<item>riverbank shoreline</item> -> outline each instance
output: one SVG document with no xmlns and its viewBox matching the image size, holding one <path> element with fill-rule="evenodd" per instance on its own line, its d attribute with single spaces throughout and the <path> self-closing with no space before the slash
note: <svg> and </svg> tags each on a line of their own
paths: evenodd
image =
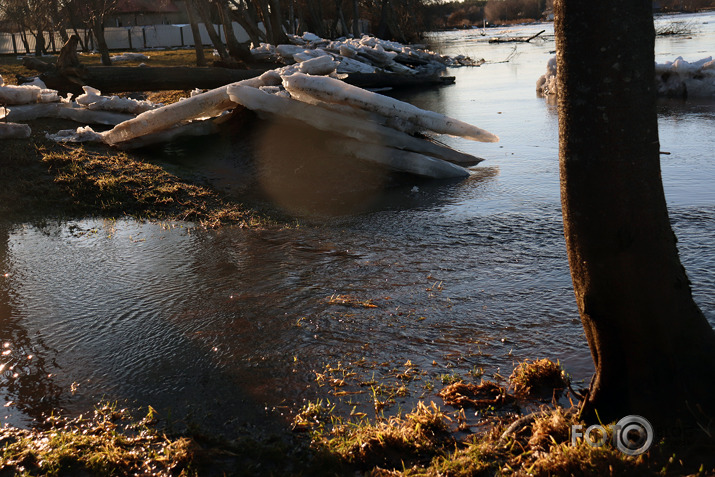
<svg viewBox="0 0 715 477">
<path fill-rule="evenodd" d="M 712 442 L 691 442 L 691 448 L 660 439 L 646 451 L 628 454 L 620 449 L 613 426 L 605 425 L 604 443 L 597 447 L 583 438 L 573 438 L 574 429 L 586 429 L 586 424 L 578 419 L 577 404 L 566 407 L 548 401 L 548 396 L 564 393 L 576 400 L 560 367 L 547 359 L 520 363 L 504 386 L 491 381 L 470 382 L 459 380 L 444 387 L 439 394 L 444 402 L 444 409 L 433 401 L 418 401 L 413 409 L 374 417 L 335 414 L 328 401 L 316 400 L 295 411 L 292 426 L 281 433 L 268 433 L 257 427 L 246 427 L 237 438 L 229 439 L 208 433 L 197 427 L 181 432 L 172 431 L 170 423 L 152 409 L 132 409 L 102 401 L 86 413 L 72 419 L 54 416 L 32 429 L 5 427 L 0 430 L 1 459 L 0 472 L 27 475 L 134 475 L 138 474 L 195 476 L 212 475 L 369 475 L 373 476 L 486 475 L 705 475 L 714 470 Z M 517 399 L 530 401 L 537 410 L 512 412 Z M 475 426 L 465 414 L 476 411 L 482 423 Z"/>
</svg>

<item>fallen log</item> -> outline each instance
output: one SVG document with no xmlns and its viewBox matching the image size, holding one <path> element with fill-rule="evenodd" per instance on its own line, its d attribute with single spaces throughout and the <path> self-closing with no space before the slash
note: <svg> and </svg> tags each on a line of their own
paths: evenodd
<svg viewBox="0 0 715 477">
<path fill-rule="evenodd" d="M 62 70 L 47 67 L 39 77 L 49 88 L 54 89 L 63 94 L 69 93 L 82 94 L 82 86 L 91 86 L 100 90 L 106 94 L 114 94 L 123 92 L 206 89 L 212 89 L 239 81 L 256 77 L 262 74 L 262 70 L 242 70 L 214 67 L 133 67 L 98 66 L 72 70 L 65 75 Z M 453 84 L 456 79 L 452 76 L 420 75 L 411 75 L 388 73 L 349 73 L 344 82 L 364 88 L 439 86 Z"/>
<path fill-rule="evenodd" d="M 489 43 L 495 43 L 518 42 L 523 42 L 528 43 L 542 34 L 547 30 L 543 30 L 530 37 L 522 38 L 524 37 L 510 37 L 504 38 L 494 37 L 489 39 Z"/>
<path fill-rule="evenodd" d="M 69 74 L 62 70 L 53 69 L 45 70 L 39 77 L 47 86 L 64 94 L 68 93 L 79 94 L 83 93 L 82 86 L 91 86 L 98 89 L 107 94 L 136 91 L 192 90 L 193 89 L 212 89 L 243 80 L 253 78 L 262 74 L 263 70 L 244 70 L 214 67 L 134 67 L 96 66 L 79 69 L 73 68 Z"/>
</svg>

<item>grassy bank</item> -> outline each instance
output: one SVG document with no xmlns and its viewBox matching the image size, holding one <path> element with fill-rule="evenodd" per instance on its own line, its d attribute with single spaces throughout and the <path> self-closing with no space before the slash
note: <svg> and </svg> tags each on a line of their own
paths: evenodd
<svg viewBox="0 0 715 477">
<path fill-rule="evenodd" d="M 3 140 L 3 153 L 0 159 L 0 217 L 23 220 L 35 218 L 79 218 L 88 216 L 114 218 L 127 216 L 160 221 L 190 221 L 208 229 L 230 224 L 247 227 L 267 225 L 270 221 L 266 217 L 204 185 L 174 175 L 159 163 L 151 163 L 138 156 L 97 146 L 59 145 L 43 139 L 43 126 L 56 126 L 56 121 L 33 121 L 33 137 L 29 140 Z"/>
<path fill-rule="evenodd" d="M 128 411 L 106 403 L 98 405 L 89 416 L 68 420 L 52 417 L 42 429 L 28 430 L 5 428 L 0 432 L 0 473 L 27 475 L 349 475 L 400 476 L 559 475 L 712 475 L 715 467 L 702 464 L 711 457 L 712 445 L 687 456 L 664 441 L 657 442 L 647 453 L 631 457 L 617 449 L 609 437 L 602 447 L 591 447 L 584 439 L 571 440 L 572 425 L 585 425 L 577 419 L 575 407 L 567 408 L 539 401 L 539 397 L 569 386 L 559 367 L 547 359 L 519 364 L 507 383 L 458 381 L 447 386 L 439 393 L 445 404 L 441 407 L 433 402 L 419 401 L 412 411 L 371 419 L 361 416 L 340 416 L 322 402 L 310 402 L 295 414 L 292 432 L 287 430 L 283 435 L 263 435 L 259 429 L 247 429 L 238 439 L 226 440 L 197 432 L 175 435 L 164 433 L 153 408 L 137 419 Z M 500 401 L 477 399 L 498 388 L 502 403 L 518 400 L 538 405 L 537 411 L 526 413 L 504 413 L 500 411 Z M 467 425 L 464 417 L 466 412 L 480 414 L 486 426 Z"/>
</svg>

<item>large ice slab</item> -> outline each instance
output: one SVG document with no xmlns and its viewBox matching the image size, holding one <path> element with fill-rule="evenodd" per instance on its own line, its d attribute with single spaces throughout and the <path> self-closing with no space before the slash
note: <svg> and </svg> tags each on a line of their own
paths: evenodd
<svg viewBox="0 0 715 477">
<path fill-rule="evenodd" d="M 283 77 L 283 84 L 288 91 L 299 99 L 303 96 L 307 96 L 330 103 L 344 104 L 360 109 L 377 113 L 387 117 L 396 117 L 409 122 L 427 130 L 483 142 L 497 142 L 499 137 L 487 131 L 462 121 L 435 112 L 424 110 L 413 105 L 350 85 L 336 79 L 328 77 L 316 77 L 297 73 L 292 75 Z"/>
</svg>

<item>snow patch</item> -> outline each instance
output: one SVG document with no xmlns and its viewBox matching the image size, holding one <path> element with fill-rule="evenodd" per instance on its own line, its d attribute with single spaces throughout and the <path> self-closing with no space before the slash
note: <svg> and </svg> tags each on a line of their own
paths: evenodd
<svg viewBox="0 0 715 477">
<path fill-rule="evenodd" d="M 96 132 L 91 127 L 87 126 L 85 127 L 80 127 L 75 130 L 70 129 L 66 130 L 61 130 L 54 134 L 46 133 L 46 138 L 58 142 L 70 142 L 74 143 L 87 142 L 102 142 L 102 135 Z"/>
</svg>

